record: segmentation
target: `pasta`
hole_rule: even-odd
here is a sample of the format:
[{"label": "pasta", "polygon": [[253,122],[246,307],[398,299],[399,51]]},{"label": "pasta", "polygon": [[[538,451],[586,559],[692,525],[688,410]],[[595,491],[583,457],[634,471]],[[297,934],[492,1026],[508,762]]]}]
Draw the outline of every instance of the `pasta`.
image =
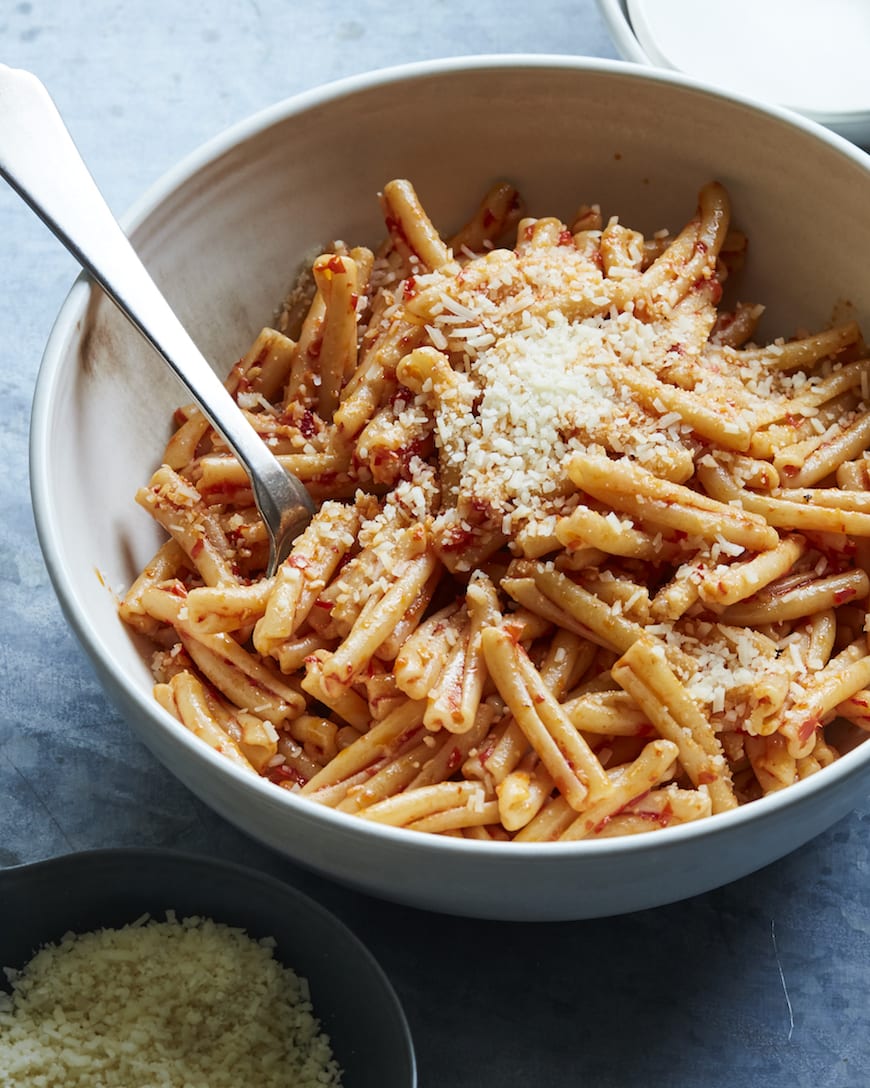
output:
[{"label": "pasta", "polygon": [[182,408],[160,466],[136,498],[170,536],[120,603],[122,619],[154,643],[155,697],[183,726],[252,775],[359,818],[414,831],[496,841],[543,842],[642,833],[724,813],[820,771],[867,730],[870,656],[865,628],[870,579],[870,360],[855,322],[766,344],[754,343],[762,306],[723,300],[723,289],[743,263],[746,238],[731,227],[729,197],[718,182],[703,186],[695,213],[678,234],[644,235],[584,204],[570,220],[529,217],[515,188],[498,182],[455,236],[441,236],[409,181],[396,180],[381,195],[387,237],[377,252],[332,242],[226,380],[242,410],[285,467],[303,478],[320,507],[273,578],[265,578],[267,544],[244,471],[195,408]]}]

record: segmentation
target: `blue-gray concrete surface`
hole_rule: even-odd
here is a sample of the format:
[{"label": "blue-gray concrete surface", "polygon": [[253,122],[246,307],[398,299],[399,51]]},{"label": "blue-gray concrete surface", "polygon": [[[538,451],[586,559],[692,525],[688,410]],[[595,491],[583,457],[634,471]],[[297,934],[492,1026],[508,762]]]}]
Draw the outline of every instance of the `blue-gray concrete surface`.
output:
[{"label": "blue-gray concrete surface", "polygon": [[[569,1084],[591,1088],[801,1088],[862,1088],[870,1083],[870,802],[800,851],[748,879],[682,904],[611,920],[526,926],[440,917],[374,901],[303,871],[250,840],[206,809],[142,748],[105,700],[87,661],[63,622],[40,555],[32,522],[27,474],[27,443],[30,403],[42,346],[77,268],[37,220],[4,186],[0,191],[0,489],[0,864],[13,864],[86,848],[135,844],[181,848],[255,864],[299,886],[342,916],[379,957],[405,1004],[417,1044],[422,1088],[512,1088]],[[548,52],[616,56],[593,0],[358,1],[231,0],[9,1],[0,8],[0,61],[34,70],[50,88],[113,208],[120,213],[169,166],[209,136],[264,105],[327,80],[396,62],[473,52]]]}]

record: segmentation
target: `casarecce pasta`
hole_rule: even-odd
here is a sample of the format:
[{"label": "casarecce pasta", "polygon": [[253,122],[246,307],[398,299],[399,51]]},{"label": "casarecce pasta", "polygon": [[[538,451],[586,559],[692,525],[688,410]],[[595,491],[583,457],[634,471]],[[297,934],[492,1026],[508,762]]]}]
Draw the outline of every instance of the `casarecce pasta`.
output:
[{"label": "casarecce pasta", "polygon": [[806,777],[837,759],[837,730],[870,731],[870,656],[865,632],[870,530],[870,364],[854,322],[767,344],[754,343],[761,305],[722,302],[723,284],[742,264],[746,239],[730,225],[729,196],[715,181],[702,188],[696,213],[678,234],[645,235],[585,204],[569,219],[530,217],[512,185],[497,183],[455,236],[441,236],[408,181],[398,180],[381,194],[387,237],[378,251],[332,243],[226,379],[243,412],[284,465],[304,480],[320,508],[273,579],[264,577],[267,544],[244,472],[195,408],[182,407],[161,464],[137,498],[170,536],[123,597],[121,617],[154,644],[155,696],[180,723],[252,775],[359,818],[428,833],[523,842],[609,837],[672,826],[727,811]]}]

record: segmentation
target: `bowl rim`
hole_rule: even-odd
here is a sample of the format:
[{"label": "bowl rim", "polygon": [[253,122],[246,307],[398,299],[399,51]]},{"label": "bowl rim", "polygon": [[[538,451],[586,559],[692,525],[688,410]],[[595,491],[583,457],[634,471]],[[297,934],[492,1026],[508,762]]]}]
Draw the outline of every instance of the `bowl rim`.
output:
[{"label": "bowl rim", "polygon": [[596,0],[596,4],[616,47],[627,59],[639,64],[655,67],[653,60],[646,53],[637,37],[629,20],[624,0]]},{"label": "bowl rim", "polygon": [[[602,856],[622,857],[677,847],[700,837],[722,835],[747,823],[775,818],[808,799],[870,771],[870,738],[818,773],[781,790],[732,810],[649,834],[593,840],[524,843],[474,840],[416,833],[370,821],[320,805],[243,771],[188,732],[165,710],[122,672],[114,669],[114,678],[141,713],[207,765],[228,784],[255,790],[266,804],[281,805],[298,815],[360,840],[377,840],[424,854],[473,855],[480,859],[524,858],[545,860]],[[870,155],[822,125],[788,109],[721,88],[681,73],[618,60],[554,54],[486,54],[434,59],[375,69],[326,83],[280,100],[239,120],[196,147],[149,186],[120,219],[129,235],[202,169],[233,148],[298,115],[355,93],[404,81],[418,81],[455,74],[506,69],[592,73],[668,85],[741,106],[815,138],[865,170],[870,188]],[[37,534],[47,568],[63,612],[82,646],[94,661],[111,667],[112,651],[86,615],[72,607],[77,595],[63,556],[59,527],[55,522],[50,499],[50,458],[51,415],[68,348],[93,290],[85,273],[79,274],[51,327],[37,376],[30,427],[30,483]]]},{"label": "bowl rim", "polygon": [[[0,887],[9,880],[26,879],[28,875],[59,870],[82,868],[101,864],[130,866],[141,863],[185,869],[201,867],[238,879],[242,883],[257,882],[277,894],[297,900],[303,907],[343,933],[365,956],[369,965],[391,992],[393,987],[386,973],[370,949],[346,922],[312,896],[281,877],[252,865],[230,859],[190,850],[171,847],[134,845],[75,849],[29,861],[0,866]],[[392,993],[398,1011],[404,1016],[397,994]],[[221,922],[221,918],[211,917],[212,921]]]}]

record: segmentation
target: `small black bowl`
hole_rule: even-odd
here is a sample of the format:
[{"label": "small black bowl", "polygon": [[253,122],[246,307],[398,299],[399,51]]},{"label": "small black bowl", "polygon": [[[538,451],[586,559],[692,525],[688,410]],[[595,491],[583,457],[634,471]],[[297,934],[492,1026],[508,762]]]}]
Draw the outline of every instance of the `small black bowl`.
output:
[{"label": "small black bowl", "polygon": [[[181,917],[197,915],[246,930],[252,938],[274,937],[278,960],[309,981],[314,1010],[331,1042],[334,1056],[342,1068],[344,1088],[415,1088],[417,1081],[413,1044],[406,1020],[394,990],[376,960],[344,924],[314,901],[277,879],[238,865],[182,853],[148,849],[113,849],[75,853],[32,864],[0,870],[0,967],[22,968],[42,945],[58,941],[68,931],[83,933],[106,927],[120,927],[147,913],[161,921],[168,909]],[[0,971],[0,985],[7,983]]]}]

